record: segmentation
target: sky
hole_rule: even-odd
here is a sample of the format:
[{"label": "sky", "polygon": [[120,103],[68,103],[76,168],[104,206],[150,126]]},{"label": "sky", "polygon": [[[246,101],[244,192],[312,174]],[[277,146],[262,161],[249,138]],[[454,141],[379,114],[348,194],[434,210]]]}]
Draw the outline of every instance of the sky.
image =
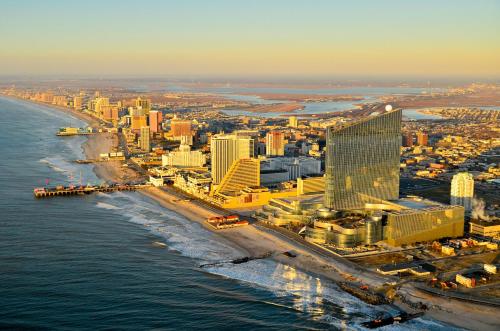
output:
[{"label": "sky", "polygon": [[367,77],[451,77],[500,78],[500,0],[464,0],[352,0],[348,1],[322,0],[140,0],[96,0],[74,1],[52,0],[1,0],[0,7],[0,75],[75,75],[214,76]]}]

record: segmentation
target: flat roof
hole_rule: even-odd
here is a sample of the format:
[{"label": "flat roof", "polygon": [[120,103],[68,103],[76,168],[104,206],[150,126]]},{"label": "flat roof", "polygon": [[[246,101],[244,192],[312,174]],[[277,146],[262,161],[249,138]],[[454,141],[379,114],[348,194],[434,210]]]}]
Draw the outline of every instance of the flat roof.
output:
[{"label": "flat roof", "polygon": [[473,223],[484,227],[491,226],[496,226],[500,225],[500,219],[498,218],[497,218],[490,221],[481,220],[475,219],[470,220],[470,223]]},{"label": "flat roof", "polygon": [[281,200],[285,202],[290,203],[294,201],[305,202],[313,203],[322,202],[323,200],[324,194],[322,193],[320,194],[302,195],[298,196],[282,198],[275,198],[275,200]]},{"label": "flat roof", "polygon": [[406,207],[412,209],[425,209],[431,207],[442,207],[446,206],[446,205],[433,201],[425,199],[409,198],[403,198],[393,201],[393,202],[404,207]]}]

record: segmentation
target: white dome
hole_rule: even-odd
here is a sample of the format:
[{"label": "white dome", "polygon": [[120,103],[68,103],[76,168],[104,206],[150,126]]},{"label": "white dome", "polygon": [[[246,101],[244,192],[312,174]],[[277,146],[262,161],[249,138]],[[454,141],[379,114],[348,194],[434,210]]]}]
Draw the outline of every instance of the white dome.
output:
[{"label": "white dome", "polygon": [[390,111],[393,109],[391,105],[386,105],[385,108],[385,110],[389,112]]}]

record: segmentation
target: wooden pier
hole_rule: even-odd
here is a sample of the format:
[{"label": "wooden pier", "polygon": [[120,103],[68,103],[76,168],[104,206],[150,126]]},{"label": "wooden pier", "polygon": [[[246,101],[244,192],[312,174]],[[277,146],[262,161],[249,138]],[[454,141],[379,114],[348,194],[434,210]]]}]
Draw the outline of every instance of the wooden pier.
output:
[{"label": "wooden pier", "polygon": [[102,186],[63,186],[49,187],[35,188],[33,192],[36,198],[54,197],[62,196],[83,195],[100,192],[109,193],[119,191],[133,191],[150,187],[152,186],[148,184],[116,184],[118,185]]}]

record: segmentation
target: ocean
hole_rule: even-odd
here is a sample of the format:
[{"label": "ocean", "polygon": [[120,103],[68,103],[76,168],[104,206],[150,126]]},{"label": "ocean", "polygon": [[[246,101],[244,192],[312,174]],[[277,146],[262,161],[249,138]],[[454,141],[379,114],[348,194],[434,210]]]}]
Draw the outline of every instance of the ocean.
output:
[{"label": "ocean", "polygon": [[[371,306],[341,291],[335,284],[270,260],[253,261],[245,264],[202,269],[199,264],[237,257],[235,252],[217,240],[216,235],[136,192],[39,199],[33,198],[33,187],[73,183],[100,183],[89,165],[74,164],[73,160],[83,158],[82,145],[86,137],[55,137],[58,128],[65,126],[85,126],[84,122],[49,107],[0,97],[0,314],[0,329],[52,329],[189,330],[196,329],[219,330],[289,330],[362,329],[360,323],[375,317],[382,312],[394,312],[394,308],[387,306]],[[451,329],[440,322],[419,318],[404,325],[404,329],[423,330]],[[162,249],[154,245],[155,240],[163,242],[168,246]],[[388,326],[383,330],[398,330],[398,326]]]}]

